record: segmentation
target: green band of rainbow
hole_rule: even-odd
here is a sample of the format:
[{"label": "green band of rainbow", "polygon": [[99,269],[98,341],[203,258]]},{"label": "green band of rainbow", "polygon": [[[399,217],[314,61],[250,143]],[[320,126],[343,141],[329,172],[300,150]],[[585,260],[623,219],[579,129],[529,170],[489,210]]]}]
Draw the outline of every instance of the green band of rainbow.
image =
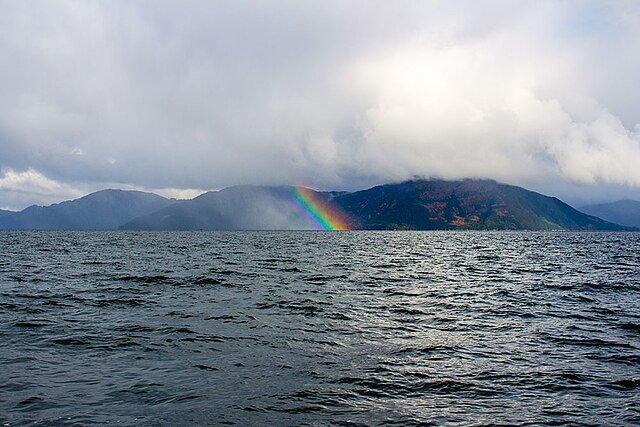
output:
[{"label": "green band of rainbow", "polygon": [[299,186],[294,186],[291,191],[295,203],[304,211],[306,215],[314,224],[318,229],[327,230],[349,230],[350,228],[346,215],[333,206],[327,201],[321,198],[313,191],[307,188]]}]

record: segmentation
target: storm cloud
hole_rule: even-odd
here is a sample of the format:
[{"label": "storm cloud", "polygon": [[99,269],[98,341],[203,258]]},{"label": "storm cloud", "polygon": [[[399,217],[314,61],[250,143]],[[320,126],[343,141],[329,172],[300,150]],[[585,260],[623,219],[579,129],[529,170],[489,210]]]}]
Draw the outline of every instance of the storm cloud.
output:
[{"label": "storm cloud", "polygon": [[151,189],[179,198],[235,184],[302,184],[321,189],[351,189],[414,177],[489,178],[579,200],[640,194],[640,8],[635,1],[450,1],[276,1],[211,2],[207,1],[0,1],[0,207],[18,209],[32,203],[50,203],[105,187]]}]

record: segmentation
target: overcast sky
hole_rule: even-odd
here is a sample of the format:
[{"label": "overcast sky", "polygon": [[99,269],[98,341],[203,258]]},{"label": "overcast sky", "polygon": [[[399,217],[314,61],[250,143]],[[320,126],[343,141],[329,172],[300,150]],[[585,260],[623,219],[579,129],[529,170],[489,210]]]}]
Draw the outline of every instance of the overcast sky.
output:
[{"label": "overcast sky", "polygon": [[575,204],[625,197],[640,199],[640,1],[452,1],[188,1],[62,1],[0,0],[0,208],[20,209],[32,204],[49,204],[104,188],[134,188],[152,190],[176,197],[191,197],[201,191],[239,184],[302,184],[318,189],[355,189],[415,177],[490,178],[554,195]]}]

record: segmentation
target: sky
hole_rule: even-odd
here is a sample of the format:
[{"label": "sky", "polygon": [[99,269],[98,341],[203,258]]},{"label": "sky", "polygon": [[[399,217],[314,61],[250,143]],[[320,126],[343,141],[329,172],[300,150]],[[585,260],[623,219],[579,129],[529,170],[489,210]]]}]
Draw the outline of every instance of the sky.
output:
[{"label": "sky", "polygon": [[72,199],[103,188],[143,189],[178,198],[190,198],[204,191],[242,184],[276,185],[295,184],[322,190],[352,190],[415,178],[488,178],[556,196],[575,205],[640,197],[640,1],[537,0],[410,1],[342,0],[303,1],[113,0],[96,1],[0,0],[0,208],[15,210]]}]

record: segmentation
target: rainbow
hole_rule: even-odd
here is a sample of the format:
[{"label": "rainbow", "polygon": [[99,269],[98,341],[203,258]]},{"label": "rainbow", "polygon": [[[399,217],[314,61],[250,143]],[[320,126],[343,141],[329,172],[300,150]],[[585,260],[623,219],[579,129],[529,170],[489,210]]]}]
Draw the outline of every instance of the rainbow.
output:
[{"label": "rainbow", "polygon": [[346,214],[342,212],[336,207],[326,200],[322,198],[314,191],[301,186],[295,186],[290,188],[294,203],[299,207],[318,229],[325,230],[350,230],[348,218]]}]

